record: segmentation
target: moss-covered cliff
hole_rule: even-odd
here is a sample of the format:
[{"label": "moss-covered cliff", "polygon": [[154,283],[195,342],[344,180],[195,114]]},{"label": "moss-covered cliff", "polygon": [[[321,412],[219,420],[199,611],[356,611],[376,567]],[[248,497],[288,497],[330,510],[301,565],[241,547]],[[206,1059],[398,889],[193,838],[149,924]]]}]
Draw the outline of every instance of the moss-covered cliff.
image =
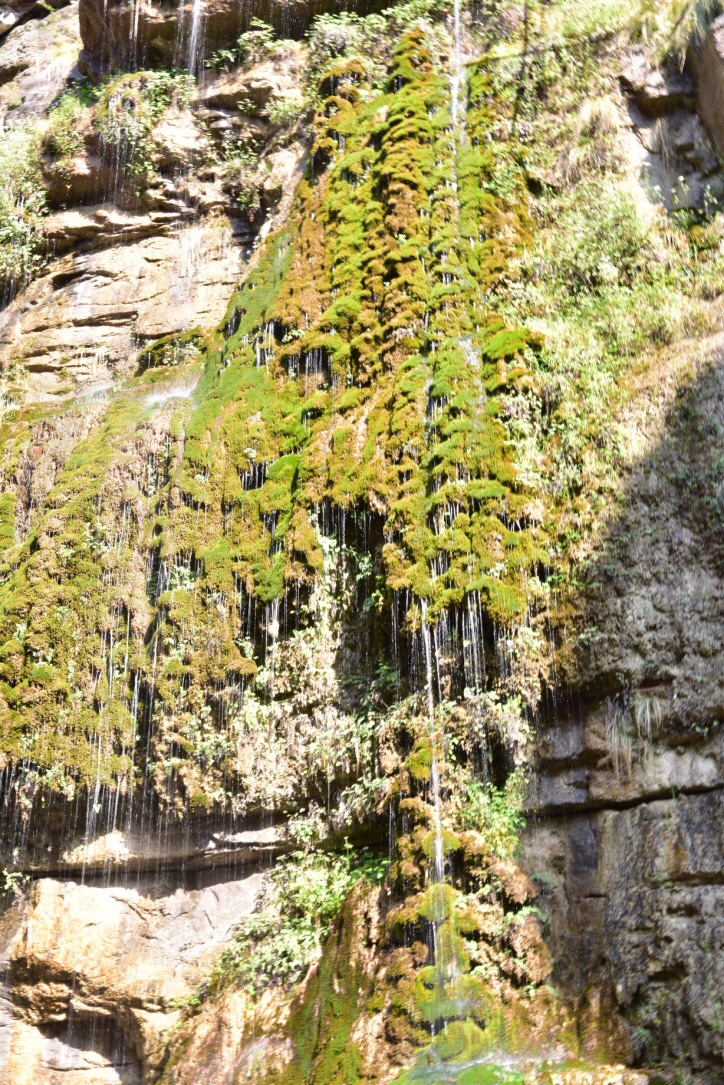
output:
[{"label": "moss-covered cliff", "polygon": [[[667,909],[635,849],[645,903],[638,910],[620,863],[600,881],[597,839],[613,854],[608,813],[650,807],[670,793],[717,795],[721,779],[718,608],[706,605],[720,583],[721,425],[716,402],[724,183],[714,144],[693,109],[711,89],[680,71],[683,41],[694,71],[709,8],[559,1],[542,5],[406,3],[377,14],[335,14],[299,4],[290,23],[275,7],[237,13],[223,5],[103,6],[81,4],[22,25],[0,48],[7,149],[0,151],[0,262],[6,298],[0,333],[0,737],[4,889],[28,909],[7,911],[7,976],[14,1019],[8,1070],[20,1085],[25,1048],[59,1074],[68,1049],[94,1051],[121,1081],[250,1080],[322,1085],[402,1081],[510,1083],[649,1080],[626,1066],[651,1064],[713,1082],[721,1046],[714,989],[682,980],[704,944],[716,953],[712,901],[685,897],[699,924],[676,963],[639,978],[661,942],[610,933]],[[672,885],[702,878],[700,828],[688,810],[663,812]],[[101,962],[144,937],[161,940],[183,976],[173,984],[139,951],[129,974]],[[58,907],[90,932],[108,891],[114,917],[76,963]],[[689,554],[699,572],[678,602],[671,568]],[[199,908],[208,917],[196,951],[179,918]],[[664,1005],[676,1021],[696,1021],[667,1040]],[[606,901],[604,914],[586,915],[588,896]]]}]

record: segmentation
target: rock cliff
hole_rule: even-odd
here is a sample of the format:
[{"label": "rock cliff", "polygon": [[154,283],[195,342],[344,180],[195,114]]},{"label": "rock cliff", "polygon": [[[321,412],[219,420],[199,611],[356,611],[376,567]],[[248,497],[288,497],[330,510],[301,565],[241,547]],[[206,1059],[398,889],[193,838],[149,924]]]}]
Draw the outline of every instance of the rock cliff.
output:
[{"label": "rock cliff", "polygon": [[724,173],[720,164],[721,20],[709,5],[483,4],[365,4],[350,15],[334,4],[73,2],[63,6],[10,3],[0,13],[0,479],[0,1078],[9,1085],[189,1085],[193,1082],[347,1085],[416,1081],[456,1085],[716,1085],[724,1071],[722,640]]}]

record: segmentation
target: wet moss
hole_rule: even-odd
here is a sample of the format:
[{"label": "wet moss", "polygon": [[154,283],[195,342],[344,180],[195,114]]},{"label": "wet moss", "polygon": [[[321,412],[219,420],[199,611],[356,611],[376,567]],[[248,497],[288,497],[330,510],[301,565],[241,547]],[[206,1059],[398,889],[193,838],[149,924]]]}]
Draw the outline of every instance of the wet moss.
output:
[{"label": "wet moss", "polygon": [[[208,707],[218,728],[258,669],[237,643],[258,639],[278,601],[310,590],[324,565],[318,530],[319,509],[366,510],[384,523],[380,590],[385,608],[403,591],[409,600],[406,628],[414,632],[423,599],[431,624],[473,595],[489,619],[505,626],[518,620],[527,608],[525,578],[549,557],[546,539],[525,514],[528,501],[500,415],[500,397],[527,379],[525,329],[507,328],[490,307],[491,290],[529,233],[524,186],[512,165],[509,197],[491,193],[496,154],[515,162],[515,150],[487,138],[500,117],[484,61],[469,68],[464,122],[452,124],[448,78],[421,28],[402,34],[381,91],[370,85],[360,58],[339,58],[320,84],[330,92],[317,111],[312,168],[300,185],[288,224],[266,242],[216,332],[203,343],[195,331],[148,347],[122,398],[111,404],[100,428],[66,462],[31,538],[13,546],[11,495],[0,506],[0,543],[12,557],[0,595],[0,633],[5,644],[24,626],[24,669],[4,680],[5,754],[19,757],[18,727],[24,736],[23,755],[41,767],[61,760],[79,781],[100,777],[110,785],[131,786],[142,766],[135,757],[139,687],[152,741],[157,786],[162,793],[173,777],[179,811],[199,784],[183,768],[199,755],[164,736],[178,732],[164,721]],[[162,439],[154,435],[165,373],[201,378],[185,400],[162,409],[169,415]],[[227,794],[220,766],[202,763],[210,794]],[[250,631],[241,615],[252,601],[262,616]],[[118,92],[140,95],[134,76]]]}]

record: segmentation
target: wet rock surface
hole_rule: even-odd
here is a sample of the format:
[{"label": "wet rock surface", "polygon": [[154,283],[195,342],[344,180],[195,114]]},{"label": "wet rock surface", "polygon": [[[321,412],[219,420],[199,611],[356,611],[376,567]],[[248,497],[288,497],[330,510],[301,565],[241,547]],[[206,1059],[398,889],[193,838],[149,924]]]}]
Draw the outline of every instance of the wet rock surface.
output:
[{"label": "wet rock surface", "polygon": [[719,334],[699,345],[688,380],[675,392],[681,370],[690,364],[680,351],[657,370],[656,396],[632,412],[628,430],[632,458],[626,495],[600,553],[590,568],[589,623],[579,645],[581,688],[558,704],[557,715],[538,744],[539,766],[530,800],[533,816],[524,842],[524,867],[536,878],[550,923],[555,982],[574,994],[593,1038],[620,1016],[622,1027],[609,1032],[608,1042],[628,1060],[664,1061],[688,1060],[704,1083],[719,1082],[722,1057],[721,1005],[724,917],[724,743],[721,651],[724,640],[720,541],[721,495],[716,482],[722,435],[722,341]]},{"label": "wet rock surface", "polygon": [[551,921],[551,947],[557,962],[554,980],[576,996],[592,1037],[601,1035],[621,1013],[625,1026],[608,1040],[629,1058],[662,1061],[688,1060],[703,1081],[717,1083],[722,1057],[719,998],[722,983],[724,892],[722,876],[724,792],[721,785],[711,791],[645,802],[627,809],[571,810],[566,817],[546,817],[530,830],[525,845],[529,871],[539,876],[543,906]]},{"label": "wet rock surface", "polygon": [[66,7],[41,19],[34,19],[13,30],[4,38],[0,38],[0,109],[4,125],[10,127],[41,115],[64,88],[69,77],[76,67],[81,42],[78,27],[78,3],[71,3]]},{"label": "wet rock surface", "polygon": [[[26,372],[26,393],[32,400],[67,395],[85,387],[90,393],[99,385],[131,373],[142,343],[196,326],[212,326],[224,315],[225,293],[233,289],[241,267],[240,254],[227,225],[220,221],[168,231],[164,237],[149,237],[82,254],[70,254],[56,262],[0,315],[0,355],[5,365],[21,362]],[[91,210],[56,218],[49,223],[63,241],[117,227],[121,237],[166,228],[165,220],[126,217]]]},{"label": "wet rock surface", "polygon": [[133,888],[93,886],[42,879],[34,884],[22,907],[5,914],[5,981],[12,989],[12,1004],[0,1018],[0,1073],[4,1080],[20,1083],[36,1080],[140,1083],[153,1077],[166,1053],[165,1031],[179,1019],[178,1002],[191,994],[203,971],[223,945],[233,924],[253,909],[261,878],[260,873],[251,873],[189,891],[173,887],[174,876],[159,877]]},{"label": "wet rock surface", "polygon": [[[132,3],[128,0],[105,4],[102,0],[82,0],[80,7],[80,28],[84,48],[80,59],[81,69],[96,78],[111,66],[133,69],[160,62],[168,64],[188,64],[192,39],[191,28],[194,16],[192,2]],[[272,25],[279,36],[286,38],[301,38],[315,16],[324,13],[345,10],[339,0],[294,0],[290,4],[277,0],[258,0],[240,6],[236,0],[212,0],[204,6],[202,16],[203,24],[204,56],[208,57],[216,50],[234,45],[239,35],[249,29],[253,19],[259,19]],[[357,5],[356,11],[362,15],[378,6],[374,0]],[[191,58],[191,63],[202,69],[203,57]]]},{"label": "wet rock surface", "polygon": [[[220,145],[245,124],[258,149],[277,132],[266,118],[252,113],[291,96],[298,102],[305,51],[294,45],[275,61],[235,76],[245,95],[253,84],[259,92],[245,119],[236,107],[210,109],[204,94],[188,106],[167,108],[150,134],[149,151],[153,175],[142,188],[119,171],[119,163],[101,141],[88,107],[75,115],[73,152],[59,163],[44,149],[40,163],[50,211],[42,223],[47,258],[39,276],[0,315],[0,367],[7,373],[26,374],[12,384],[21,400],[49,401],[84,389],[91,394],[134,371],[139,350],[151,339],[217,324],[237,283],[254,236],[296,178],[308,147],[298,140],[285,147],[272,146],[268,158],[253,169],[244,165],[244,188],[254,193],[251,211],[241,206],[235,172],[218,161],[214,140]],[[15,28],[0,45],[0,106],[5,112],[4,125],[43,124],[49,108],[67,86],[77,86],[80,41],[78,4]]]}]

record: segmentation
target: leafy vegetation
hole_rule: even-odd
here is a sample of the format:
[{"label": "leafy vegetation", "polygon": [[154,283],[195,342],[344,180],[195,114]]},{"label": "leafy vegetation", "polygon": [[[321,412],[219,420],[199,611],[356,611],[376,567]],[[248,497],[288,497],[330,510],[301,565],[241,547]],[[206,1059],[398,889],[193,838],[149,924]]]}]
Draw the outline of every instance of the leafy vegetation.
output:
[{"label": "leafy vegetation", "polygon": [[49,112],[48,123],[44,138],[44,149],[57,159],[61,170],[83,150],[84,138],[79,124],[84,108],[88,103],[88,96],[80,93],[74,88],[63,93]]},{"label": "leafy vegetation", "polygon": [[6,296],[16,292],[39,267],[43,257],[42,221],[46,211],[46,198],[40,168],[41,137],[36,125],[18,125],[5,132],[0,149],[0,279]]},{"label": "leafy vegetation", "polygon": [[228,68],[237,65],[251,65],[259,62],[265,58],[274,55],[277,49],[277,43],[273,27],[258,18],[252,18],[249,29],[238,38],[236,47],[221,49],[212,54],[206,62],[207,67],[215,69]]},{"label": "leafy vegetation", "polygon": [[196,1003],[219,992],[232,983],[241,983],[252,996],[272,984],[286,984],[297,981],[304,975],[311,961],[318,953],[349,892],[358,882],[379,883],[385,876],[388,864],[386,860],[368,852],[354,853],[349,847],[344,855],[316,851],[296,852],[279,860],[266,878],[266,886],[258,909],[238,925],[229,942],[195,999]]},{"label": "leafy vegetation", "polygon": [[94,115],[94,125],[105,153],[114,159],[120,170],[132,177],[137,184],[146,180],[151,169],[151,132],[165,110],[174,102],[182,107],[187,103],[194,84],[193,78],[183,72],[159,71],[138,72],[109,77],[101,86]]},{"label": "leafy vegetation", "polygon": [[522,809],[525,796],[525,789],[522,775],[519,771],[510,775],[503,790],[473,778],[457,796],[459,804],[459,823],[463,829],[472,829],[482,834],[489,849],[503,860],[513,856],[517,848],[521,831],[525,825]]},{"label": "leafy vegetation", "polygon": [[708,303],[724,289],[724,264],[721,253],[721,217],[712,198],[695,211],[665,210],[662,193],[640,182],[626,156],[622,100],[616,95],[615,39],[624,47],[633,39],[655,54],[669,39],[683,5],[658,5],[649,22],[645,3],[630,8],[607,4],[600,34],[585,38],[586,28],[578,19],[591,15],[591,6],[561,1],[544,11],[536,9],[529,28],[532,53],[525,65],[504,55],[494,69],[497,92],[514,104],[522,137],[522,162],[535,194],[530,205],[535,225],[532,242],[516,260],[497,290],[498,306],[509,322],[523,321],[539,339],[539,349],[526,357],[534,378],[530,387],[507,396],[502,413],[516,448],[520,476],[547,504],[545,526],[556,557],[556,575],[577,584],[575,568],[596,521],[614,498],[622,461],[622,443],[614,420],[629,391],[628,373],[668,345],[684,337],[701,335],[709,327]]}]

